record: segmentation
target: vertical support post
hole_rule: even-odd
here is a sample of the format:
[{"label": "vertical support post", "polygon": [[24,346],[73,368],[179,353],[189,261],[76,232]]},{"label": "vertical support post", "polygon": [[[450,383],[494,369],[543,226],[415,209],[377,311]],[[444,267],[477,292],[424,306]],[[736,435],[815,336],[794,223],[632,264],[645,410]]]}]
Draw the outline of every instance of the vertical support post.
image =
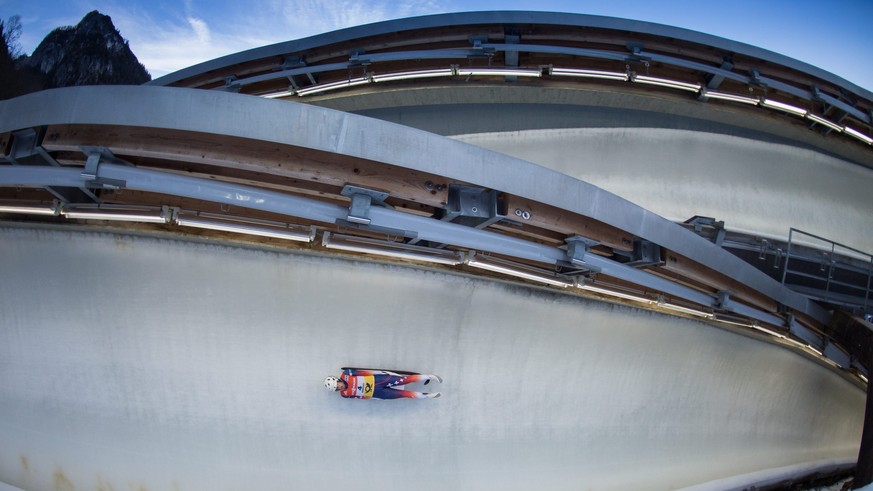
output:
[{"label": "vertical support post", "polygon": [[782,281],[782,285],[785,286],[786,278],[788,270],[788,264],[790,260],[792,241],[794,229],[790,227],[789,233],[789,237],[786,254],[783,272]]},{"label": "vertical support post", "polygon": [[830,287],[833,275],[834,266],[835,262],[834,256],[835,252],[835,246],[836,244],[832,242],[832,247],[831,252],[829,258],[829,262],[827,275],[826,292],[826,299],[830,300]]},{"label": "vertical support post", "polygon": [[[868,380],[866,404],[865,417],[859,453],[854,482],[854,489],[858,489],[873,483],[873,380]],[[873,342],[868,338],[866,354],[866,365],[868,369],[868,375],[873,362]]]},{"label": "vertical support post", "polygon": [[873,256],[871,256],[869,265],[868,266],[868,271],[867,288],[865,293],[864,310],[864,315],[868,314],[868,305],[871,289],[871,278],[873,278]]}]

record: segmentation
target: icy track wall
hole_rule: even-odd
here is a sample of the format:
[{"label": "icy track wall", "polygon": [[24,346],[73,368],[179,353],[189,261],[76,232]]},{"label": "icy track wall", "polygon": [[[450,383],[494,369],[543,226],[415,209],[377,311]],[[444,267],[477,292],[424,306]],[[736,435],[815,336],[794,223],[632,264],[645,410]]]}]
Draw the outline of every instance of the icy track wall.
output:
[{"label": "icy track wall", "polygon": [[658,128],[570,128],[562,129],[460,135],[457,139],[539,164],[603,188],[673,221],[681,222],[698,215],[722,219],[728,229],[785,240],[791,227],[833,239],[858,250],[867,250],[873,238],[873,201],[870,197],[873,175],[870,169],[804,148],[719,134]]},{"label": "icy track wall", "polygon": [[[155,237],[0,225],[0,481],[27,490],[62,489],[232,490],[237,489],[523,489],[664,490],[800,463],[856,459],[866,395],[834,372],[788,350],[698,322],[504,283],[399,266]],[[437,373],[445,378],[439,400],[347,401],[324,390],[321,381],[344,365],[386,367]]]}]

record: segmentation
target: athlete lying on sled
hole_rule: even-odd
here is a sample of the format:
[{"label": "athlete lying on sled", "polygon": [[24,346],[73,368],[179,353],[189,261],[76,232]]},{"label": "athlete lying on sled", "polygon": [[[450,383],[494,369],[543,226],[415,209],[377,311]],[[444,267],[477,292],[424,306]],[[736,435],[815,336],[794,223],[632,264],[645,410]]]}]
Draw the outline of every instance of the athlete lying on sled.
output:
[{"label": "athlete lying on sled", "polygon": [[427,393],[405,390],[405,385],[424,381],[424,385],[429,384],[431,380],[443,381],[437,375],[419,374],[414,372],[396,371],[344,367],[340,377],[327,377],[324,381],[325,389],[332,391],[339,391],[340,395],[345,398],[373,399],[424,398],[435,398],[440,396],[440,392]]}]

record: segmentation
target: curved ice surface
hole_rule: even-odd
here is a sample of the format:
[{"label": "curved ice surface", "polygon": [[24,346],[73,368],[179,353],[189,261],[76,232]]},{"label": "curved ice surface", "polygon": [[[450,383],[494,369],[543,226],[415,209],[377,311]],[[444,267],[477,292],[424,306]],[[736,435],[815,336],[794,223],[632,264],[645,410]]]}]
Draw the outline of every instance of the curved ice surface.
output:
[{"label": "curved ice surface", "polygon": [[[400,266],[118,233],[0,226],[0,481],[26,489],[89,488],[140,489],[422,489],[669,489],[811,461],[855,458],[859,442],[866,395],[834,372],[789,350],[694,321],[504,283]],[[368,401],[345,400],[322,389],[322,379],[343,366],[391,367],[441,374],[443,397],[434,400]]]}]

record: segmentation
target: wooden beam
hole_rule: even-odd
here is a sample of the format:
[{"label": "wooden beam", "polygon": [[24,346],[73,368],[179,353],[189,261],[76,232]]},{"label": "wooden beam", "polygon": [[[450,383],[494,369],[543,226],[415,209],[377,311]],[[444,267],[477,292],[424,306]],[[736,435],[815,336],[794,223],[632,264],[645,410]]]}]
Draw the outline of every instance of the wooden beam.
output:
[{"label": "wooden beam", "polygon": [[675,283],[698,291],[714,297],[718,290],[715,288],[697,281],[682,274],[668,270],[662,267],[651,267],[646,269],[647,271],[654,275],[671,281]]},{"label": "wooden beam", "polygon": [[37,201],[52,202],[55,198],[54,196],[43,188],[26,188],[0,187],[0,200],[15,201]]},{"label": "wooden beam", "polygon": [[[529,225],[558,232],[567,236],[578,235],[599,241],[603,245],[616,249],[626,251],[633,251],[633,235],[611,226],[590,218],[555,207],[516,196],[505,194],[502,198],[506,208],[504,211],[506,219],[524,225]],[[516,210],[529,217],[528,220],[516,214]]]},{"label": "wooden beam", "polygon": [[[400,167],[282,144],[218,135],[162,129],[112,126],[57,125],[48,127],[42,146],[49,151],[79,151],[82,145],[106,147],[115,155],[121,158],[139,157],[165,161],[207,165],[342,187],[348,183],[378,190],[389,190],[393,197],[437,207],[444,207],[448,198],[448,185],[441,177],[414,171]],[[176,164],[181,171],[185,169],[185,164]]]},{"label": "wooden beam", "polygon": [[485,230],[493,230],[502,234],[527,240],[531,240],[556,247],[563,245],[565,242],[565,236],[559,233],[535,227],[521,227],[513,225],[509,225],[498,222],[489,226]]},{"label": "wooden beam", "polygon": [[[47,128],[42,147],[51,152],[81,152],[82,145],[106,147],[115,155],[143,166],[252,185],[312,194],[335,194],[346,184],[352,183],[363,187],[388,191],[392,198],[420,205],[402,204],[411,211],[424,214],[434,208],[444,208],[448,200],[448,180],[440,176],[423,173],[396,166],[283,144],[209,134],[162,129],[116,126],[72,125],[54,125]],[[554,207],[515,196],[503,195],[508,220],[531,227],[530,233],[536,234],[538,229],[567,236],[580,235],[593,239],[610,248],[631,251],[634,239],[632,235],[598,221]],[[515,215],[515,209],[527,213],[527,220]],[[556,240],[552,233],[542,236],[549,241]]]},{"label": "wooden beam", "polygon": [[657,268],[670,272],[710,287],[717,291],[727,291],[731,292],[731,297],[762,309],[767,312],[774,313],[778,311],[776,301],[720,273],[710,269],[672,251],[664,249],[664,255],[665,263]]}]

